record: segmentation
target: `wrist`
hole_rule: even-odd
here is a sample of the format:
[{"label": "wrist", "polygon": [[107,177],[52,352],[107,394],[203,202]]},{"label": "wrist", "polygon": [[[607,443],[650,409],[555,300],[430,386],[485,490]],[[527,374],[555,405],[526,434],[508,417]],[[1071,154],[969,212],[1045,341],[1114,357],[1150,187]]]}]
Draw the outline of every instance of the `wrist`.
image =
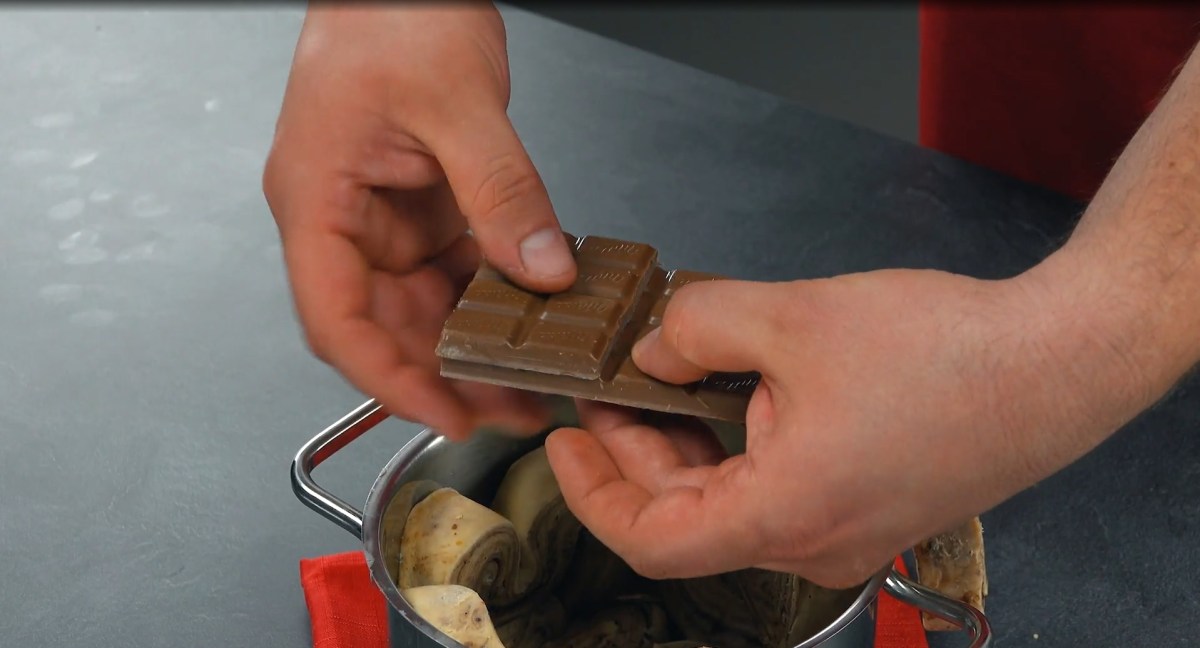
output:
[{"label": "wrist", "polygon": [[1142,392],[1132,400],[1142,410],[1160,397],[1200,361],[1200,184],[1200,140],[1196,137],[1200,118],[1200,60],[1193,56],[1112,168],[1067,244],[1024,276],[1029,282],[1041,285],[1062,316],[1086,329],[1064,332],[1091,336],[1121,359],[1134,390]]},{"label": "wrist", "polygon": [[1200,361],[1200,253],[1200,238],[1189,244],[1181,241],[1167,242],[1151,237],[1140,238],[1113,228],[1111,232],[1084,237],[1076,236],[1043,264],[1047,280],[1059,284],[1057,299],[1065,299],[1068,291],[1075,294],[1075,308],[1084,311],[1078,315],[1094,322],[1096,335],[1125,355],[1144,375],[1153,399],[1158,398]]},{"label": "wrist", "polygon": [[1106,245],[1102,240],[1073,240],[1035,267],[1012,280],[1014,289],[1023,296],[1026,307],[1021,316],[1027,323],[1027,340],[1042,351],[1042,370],[1057,378],[1065,403],[1074,403],[1072,421],[1061,422],[1068,428],[1080,426],[1084,435],[1099,435],[1098,442],[1159,399],[1200,359],[1196,299],[1169,296],[1156,273],[1140,268],[1137,261],[1126,258],[1134,246],[1123,244]]},{"label": "wrist", "polygon": [[1114,329],[1109,322],[1100,320],[1081,295],[1068,289],[1069,282],[1058,275],[1068,266],[1060,256],[1011,279],[996,282],[987,318],[989,333],[983,338],[986,350],[970,390],[978,400],[979,426],[992,429],[997,444],[990,452],[1004,467],[1010,485],[1023,488],[1052,474],[1094,449],[1140,409],[1146,381],[1135,373],[1121,330]]}]

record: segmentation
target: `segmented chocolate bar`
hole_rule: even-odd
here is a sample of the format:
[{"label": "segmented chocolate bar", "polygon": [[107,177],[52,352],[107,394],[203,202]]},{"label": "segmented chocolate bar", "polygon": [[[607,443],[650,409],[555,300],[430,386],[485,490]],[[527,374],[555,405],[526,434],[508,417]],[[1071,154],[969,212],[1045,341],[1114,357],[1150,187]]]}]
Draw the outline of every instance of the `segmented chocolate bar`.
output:
[{"label": "segmented chocolate bar", "polygon": [[716,275],[680,270],[667,272],[658,265],[657,250],[645,244],[593,236],[567,237],[579,269],[577,281],[564,293],[536,294],[516,286],[484,263],[446,322],[437,351],[443,376],[613,403],[657,411],[680,413],[727,421],[743,422],[746,407],[758,381],[758,374],[715,374],[690,385],[671,385],[643,374],[628,355],[635,341],[660,324],[667,304],[676,290],[689,283],[722,279]]}]

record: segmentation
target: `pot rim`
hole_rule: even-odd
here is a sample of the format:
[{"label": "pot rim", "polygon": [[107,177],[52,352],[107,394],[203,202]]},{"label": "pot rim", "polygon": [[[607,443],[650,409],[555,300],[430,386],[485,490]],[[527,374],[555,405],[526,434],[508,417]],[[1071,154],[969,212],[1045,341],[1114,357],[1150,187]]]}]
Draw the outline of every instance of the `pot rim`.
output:
[{"label": "pot rim", "polygon": [[[429,429],[424,429],[403,446],[385,465],[371,486],[363,511],[362,538],[364,554],[372,581],[384,596],[390,606],[407,622],[431,640],[446,648],[464,648],[464,646],[439,630],[414,611],[390,577],[383,560],[381,531],[383,513],[400,478],[421,455],[451,441]],[[874,603],[891,570],[890,564],[864,582],[853,603],[844,610],[826,627],[792,648],[815,648],[847,627]]]}]

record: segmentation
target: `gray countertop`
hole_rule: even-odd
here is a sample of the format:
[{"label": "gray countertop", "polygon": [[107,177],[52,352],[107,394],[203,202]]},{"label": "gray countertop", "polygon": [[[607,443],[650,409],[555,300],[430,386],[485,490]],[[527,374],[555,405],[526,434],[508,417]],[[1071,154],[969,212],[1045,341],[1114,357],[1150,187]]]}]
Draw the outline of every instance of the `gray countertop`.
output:
[{"label": "gray countertop", "polygon": [[[302,13],[295,5],[256,10],[0,9],[0,535],[0,646],[311,646],[297,562],[302,557],[356,549],[356,540],[300,505],[291,492],[286,470],[302,442],[365,399],[307,352],[292,313],[273,223],[261,194],[260,177]],[[521,12],[507,11],[514,84],[512,114],[569,230],[649,241],[660,248],[665,264],[763,280],[809,277],[882,267],[933,267],[985,277],[1009,276],[1036,262],[1059,242],[1079,207],[1049,193],[805,110],[775,98]],[[1193,381],[1081,462],[985,515],[992,594],[987,607],[1002,646],[1193,645],[1200,605],[1194,579],[1200,560],[1194,548],[1200,509],[1200,395]],[[362,502],[373,476],[418,427],[394,421],[359,440],[320,469],[322,481],[351,502]]]}]

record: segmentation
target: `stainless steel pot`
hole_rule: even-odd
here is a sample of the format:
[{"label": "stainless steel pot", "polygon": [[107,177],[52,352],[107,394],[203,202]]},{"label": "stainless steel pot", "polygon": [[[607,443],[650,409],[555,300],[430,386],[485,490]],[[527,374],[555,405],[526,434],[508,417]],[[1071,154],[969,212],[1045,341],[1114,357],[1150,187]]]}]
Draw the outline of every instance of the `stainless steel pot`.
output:
[{"label": "stainless steel pot", "polygon": [[[471,498],[489,500],[511,462],[541,443],[544,437],[517,439],[483,433],[464,443],[452,443],[428,429],[420,433],[388,462],[371,487],[363,512],[317,485],[311,475],[312,469],[389,416],[374,400],[368,401],[314,437],[298,451],[291,468],[293,491],[303,503],[361,540],[372,580],[389,603],[389,622],[391,646],[404,648],[463,647],[417,615],[390,579],[384,565],[380,540],[381,522],[385,508],[399,487],[415,479],[432,479]],[[992,635],[987,618],[974,608],[948,598],[901,575],[888,566],[862,585],[850,604],[827,626],[794,648],[869,648],[874,645],[875,613],[880,591],[958,625],[969,635],[971,648],[989,648]]]}]

